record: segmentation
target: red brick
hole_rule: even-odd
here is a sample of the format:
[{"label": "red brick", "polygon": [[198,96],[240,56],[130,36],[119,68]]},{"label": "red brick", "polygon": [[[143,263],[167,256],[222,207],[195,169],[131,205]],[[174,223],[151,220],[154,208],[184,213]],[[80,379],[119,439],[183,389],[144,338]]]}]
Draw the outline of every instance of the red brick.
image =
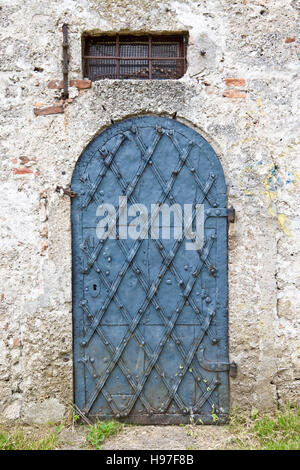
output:
[{"label": "red brick", "polygon": [[29,168],[25,167],[21,168],[14,168],[13,170],[13,174],[16,175],[20,175],[33,173],[33,170]]},{"label": "red brick", "polygon": [[44,115],[59,114],[64,113],[64,110],[63,105],[59,104],[61,105],[55,105],[47,107],[41,108],[34,108],[34,113],[36,116],[40,115]]},{"label": "red brick", "polygon": [[245,86],[246,82],[246,80],[242,78],[226,78],[225,81],[228,86]]},{"label": "red brick", "polygon": [[49,85],[47,85],[49,89],[63,89],[63,81],[61,80],[55,79],[57,80],[52,80],[47,84]]},{"label": "red brick", "polygon": [[4,293],[1,293],[1,301],[4,301],[4,297],[5,299]]},{"label": "red brick", "polygon": [[86,89],[91,87],[91,80],[82,80],[79,79],[75,80],[71,80],[70,82],[70,86],[73,87],[73,86],[78,88],[79,89]]},{"label": "red brick", "polygon": [[7,331],[9,327],[9,325],[7,322],[4,327],[4,331],[5,329]]},{"label": "red brick", "polygon": [[13,346],[16,347],[20,347],[21,345],[21,340],[18,338],[14,338],[13,341]]},{"label": "red brick", "polygon": [[41,248],[42,251],[44,251],[48,248],[48,244],[49,243],[46,242],[42,243]]},{"label": "red brick", "polygon": [[290,43],[295,42],[295,38],[293,37],[287,37],[285,41],[285,43]]},{"label": "red brick", "polygon": [[232,90],[228,90],[223,93],[223,96],[229,98],[244,98],[246,97],[246,93],[242,91],[236,90],[230,89]]}]

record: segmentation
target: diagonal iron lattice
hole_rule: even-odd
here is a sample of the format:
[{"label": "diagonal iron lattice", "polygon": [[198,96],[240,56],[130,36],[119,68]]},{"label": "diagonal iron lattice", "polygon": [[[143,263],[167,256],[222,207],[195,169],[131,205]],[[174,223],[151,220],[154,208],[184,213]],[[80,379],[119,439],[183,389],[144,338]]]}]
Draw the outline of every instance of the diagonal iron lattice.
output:
[{"label": "diagonal iron lattice", "polygon": [[[95,383],[94,390],[86,402],[84,411],[89,414],[101,392],[115,417],[129,416],[139,398],[148,416],[154,413],[167,413],[173,400],[181,413],[198,414],[206,402],[214,408],[213,393],[221,383],[217,374],[207,382],[204,377],[196,353],[206,334],[213,345],[219,341],[212,321],[216,313],[215,308],[209,309],[210,298],[205,293],[206,304],[201,311],[192,293],[196,281],[204,268],[211,274],[210,252],[217,238],[216,230],[211,230],[210,235],[206,234],[205,243],[202,249],[198,250],[199,262],[190,277],[185,282],[174,262],[177,253],[185,238],[175,240],[171,249],[167,250],[160,238],[151,240],[160,254],[161,262],[156,279],[149,282],[146,278],[136,259],[145,235],[149,232],[152,222],[158,213],[154,213],[146,226],[141,231],[140,237],[129,248],[127,243],[117,236],[117,244],[125,259],[113,281],[108,281],[98,259],[104,249],[108,238],[91,245],[87,237],[80,246],[84,257],[81,269],[83,274],[88,274],[92,268],[102,285],[106,288],[107,294],[101,306],[94,313],[84,297],[80,302],[80,307],[85,313],[89,321],[81,341],[82,352],[80,360],[88,370]],[[83,212],[93,200],[100,205],[102,200],[98,193],[98,189],[109,170],[114,176],[122,193],[132,205],[138,203],[135,190],[146,169],[150,168],[154,178],[161,188],[161,193],[157,201],[156,212],[167,199],[176,205],[176,200],[173,191],[176,180],[185,166],[193,176],[200,193],[193,206],[193,212],[188,224],[191,228],[196,215],[195,206],[206,201],[209,207],[217,208],[217,203],[211,194],[211,190],[218,176],[211,172],[205,182],[189,160],[191,150],[195,144],[190,140],[185,147],[179,143],[173,130],[157,126],[155,130],[155,135],[150,145],[145,144],[138,128],[133,126],[115,136],[115,144],[110,151],[104,146],[98,149],[101,163],[99,174],[92,184],[87,172],[81,175],[81,180],[85,187],[85,195],[80,201],[80,207]],[[126,275],[130,271],[135,275],[144,293],[144,300],[132,317],[117,291]],[[141,161],[134,177],[127,183],[115,158],[125,141],[134,142],[141,154]],[[178,153],[178,163],[167,181],[156,163],[152,159],[156,149],[163,136],[171,141]],[[101,322],[111,302],[115,303],[128,328],[116,347],[103,329]],[[108,379],[117,364],[133,390],[126,406],[120,409],[106,385]],[[149,305],[154,307],[162,321],[164,328],[160,341],[153,350],[140,328],[140,323]],[[157,293],[168,269],[172,273],[181,292],[175,308],[170,318],[157,297]],[[185,305],[189,305],[197,316],[197,333],[188,350],[174,329]],[[167,379],[164,371],[159,362],[164,346],[170,337],[182,359],[182,369],[172,384]],[[131,338],[135,338],[136,342],[142,347],[148,362],[142,377],[136,379],[124,360],[123,353]],[[152,370],[155,370],[165,386],[167,397],[159,410],[153,408],[144,392],[144,388]],[[109,352],[110,358],[104,372],[99,375],[92,360],[86,353],[89,343],[96,333]],[[178,390],[188,370],[190,371],[201,393],[194,406],[188,408]],[[118,222],[119,208],[115,213]]]}]

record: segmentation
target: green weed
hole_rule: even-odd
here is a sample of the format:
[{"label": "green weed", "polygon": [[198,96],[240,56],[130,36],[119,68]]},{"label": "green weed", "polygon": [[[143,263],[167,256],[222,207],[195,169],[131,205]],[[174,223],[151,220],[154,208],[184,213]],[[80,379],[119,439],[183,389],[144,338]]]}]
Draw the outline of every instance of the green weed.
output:
[{"label": "green weed", "polygon": [[90,426],[90,429],[87,438],[88,443],[92,446],[97,450],[101,449],[103,441],[107,438],[120,432],[123,427],[121,423],[111,420],[112,421],[99,421],[94,424]]}]

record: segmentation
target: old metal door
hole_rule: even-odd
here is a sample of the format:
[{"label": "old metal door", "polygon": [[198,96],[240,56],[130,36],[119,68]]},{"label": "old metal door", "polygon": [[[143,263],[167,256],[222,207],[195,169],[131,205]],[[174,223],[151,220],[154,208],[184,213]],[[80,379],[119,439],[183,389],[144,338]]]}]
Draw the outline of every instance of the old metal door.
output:
[{"label": "old metal door", "polygon": [[[101,419],[115,417],[131,423],[166,424],[186,423],[192,420],[197,423],[226,422],[228,414],[228,385],[229,379],[227,317],[227,228],[226,189],[222,167],[212,147],[196,132],[178,121],[156,116],[143,116],[122,121],[105,130],[90,143],[79,159],[73,175],[72,188],[77,194],[72,203],[74,349],[75,404],[87,415]],[[119,196],[127,197],[128,205],[141,203],[150,211],[151,204],[178,204],[182,208],[187,204],[203,204],[205,222],[204,243],[201,250],[187,250],[185,237],[174,239],[175,223],[173,219],[169,237],[151,238],[149,221],[146,238],[122,237],[121,234]],[[116,238],[99,239],[96,230],[99,219],[99,208],[104,204],[111,204],[116,210]],[[133,219],[129,210],[127,224]]]}]

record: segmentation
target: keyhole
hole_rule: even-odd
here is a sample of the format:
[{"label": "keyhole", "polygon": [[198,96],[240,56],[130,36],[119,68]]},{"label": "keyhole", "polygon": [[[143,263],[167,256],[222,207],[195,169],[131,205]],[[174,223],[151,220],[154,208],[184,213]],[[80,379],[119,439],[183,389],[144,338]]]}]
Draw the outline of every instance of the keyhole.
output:
[{"label": "keyhole", "polygon": [[93,290],[96,291],[97,289],[97,285],[95,284],[93,284]]}]

